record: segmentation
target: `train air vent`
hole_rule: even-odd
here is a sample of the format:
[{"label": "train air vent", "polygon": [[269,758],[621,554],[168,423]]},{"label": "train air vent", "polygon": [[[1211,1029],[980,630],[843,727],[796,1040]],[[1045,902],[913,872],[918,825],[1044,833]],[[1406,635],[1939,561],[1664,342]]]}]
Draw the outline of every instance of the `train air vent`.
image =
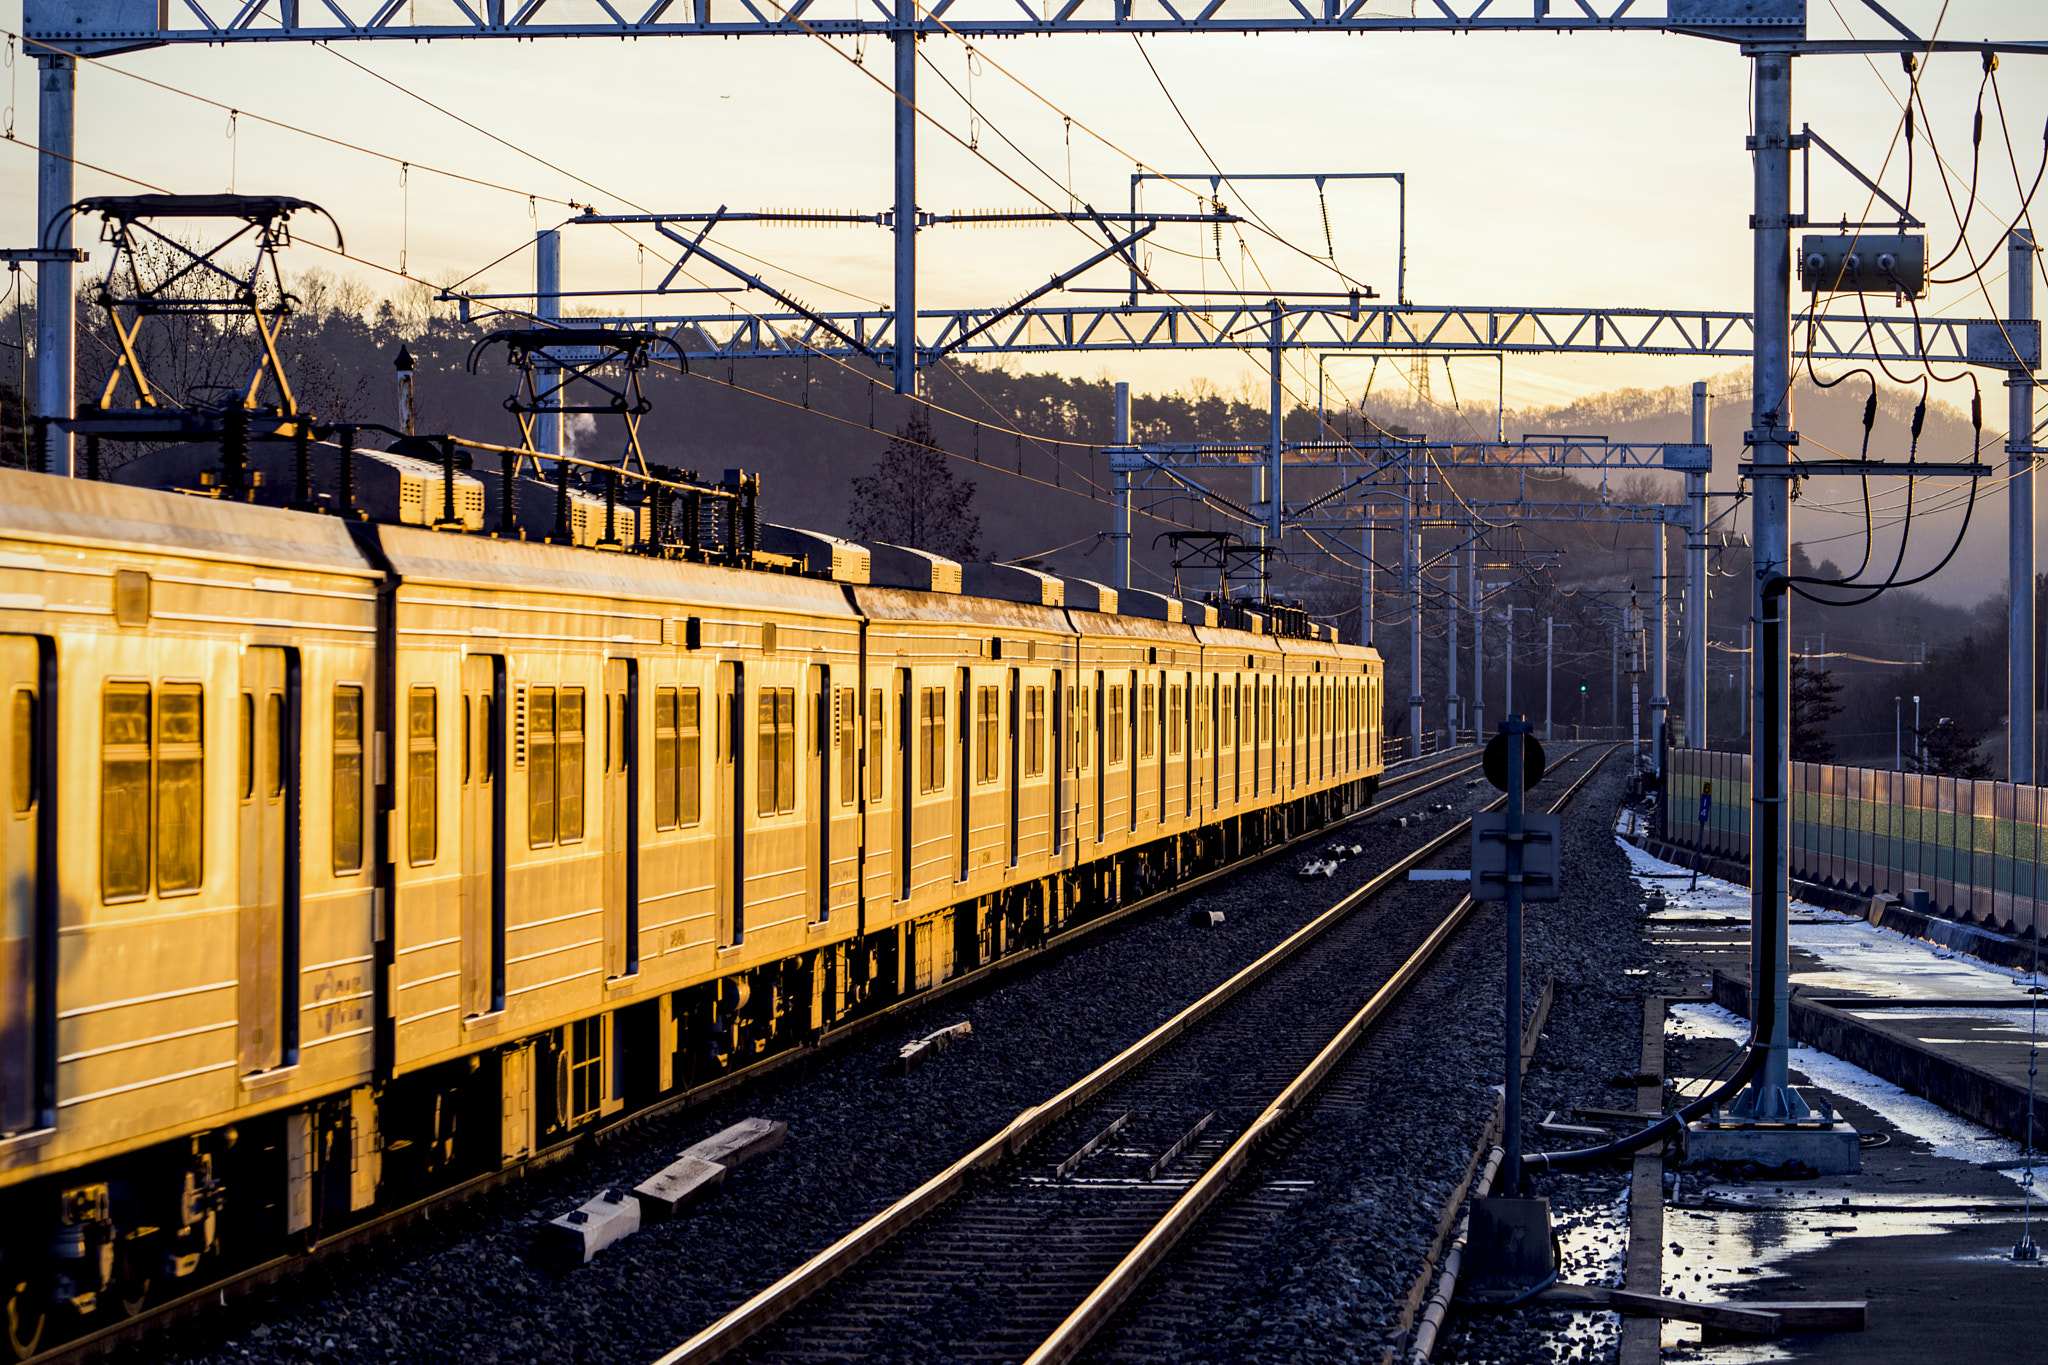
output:
[{"label": "train air vent", "polygon": [[527,766],[528,728],[527,685],[517,684],[514,692],[512,749],[513,748],[513,769],[523,771]]}]

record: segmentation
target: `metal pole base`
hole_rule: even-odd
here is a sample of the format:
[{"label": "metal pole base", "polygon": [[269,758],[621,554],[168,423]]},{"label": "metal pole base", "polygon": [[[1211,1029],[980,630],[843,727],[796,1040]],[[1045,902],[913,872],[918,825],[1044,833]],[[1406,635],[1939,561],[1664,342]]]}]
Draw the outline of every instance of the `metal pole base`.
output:
[{"label": "metal pole base", "polygon": [[1817,1112],[1790,1086],[1751,1087],[1726,1112],[1717,1107],[1709,1117],[1687,1126],[1684,1165],[1731,1163],[1779,1171],[1793,1166],[1821,1175],[1854,1173],[1860,1170],[1861,1137],[1853,1126],[1840,1120],[1823,1100]]},{"label": "metal pole base", "polygon": [[1467,1274],[1460,1297],[1482,1301],[1515,1299],[1541,1289],[1557,1278],[1558,1269],[1547,1198],[1484,1197],[1472,1201],[1466,1253]]}]

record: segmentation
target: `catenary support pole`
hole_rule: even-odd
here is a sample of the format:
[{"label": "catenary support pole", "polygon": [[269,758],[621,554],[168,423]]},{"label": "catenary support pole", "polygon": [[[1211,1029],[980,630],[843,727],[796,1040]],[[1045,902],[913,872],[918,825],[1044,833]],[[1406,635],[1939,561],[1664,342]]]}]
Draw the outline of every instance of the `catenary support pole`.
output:
[{"label": "catenary support pole", "polygon": [[910,395],[916,393],[918,360],[916,269],[916,122],[917,0],[895,0],[896,27],[891,32],[894,60],[894,249],[893,387],[898,394]]},{"label": "catenary support pole", "polygon": [[[1131,503],[1130,470],[1112,462],[1113,496],[1114,586],[1122,591],[1131,588]],[[1120,381],[1115,384],[1113,443],[1120,448],[1130,444],[1130,392],[1128,382]]]},{"label": "catenary support pole", "polygon": [[[37,267],[36,414],[51,421],[47,429],[48,454],[46,472],[70,476],[73,472],[73,435],[53,422],[75,416],[75,323],[74,264],[68,260],[43,260]],[[74,184],[76,57],[65,54],[38,57],[40,92],[38,135],[38,247],[69,249],[73,242],[70,206],[74,201]]]},{"label": "catenary support pole", "polygon": [[1284,488],[1282,441],[1284,421],[1283,370],[1283,313],[1281,303],[1276,299],[1270,303],[1269,439],[1267,491],[1269,502],[1267,518],[1267,536],[1275,554],[1280,553],[1283,545]]},{"label": "catenary support pole", "polygon": [[1412,757],[1422,757],[1423,698],[1421,689],[1422,595],[1419,568],[1421,557],[1420,535],[1407,529],[1411,514],[1412,502],[1403,511],[1403,572],[1410,601],[1409,644],[1410,695],[1409,700],[1409,724]]},{"label": "catenary support pole", "polygon": [[1506,736],[1506,868],[1504,904],[1506,939],[1504,994],[1505,1043],[1502,1133],[1505,1156],[1501,1169],[1501,1197],[1512,1199],[1521,1195],[1523,1063],[1523,920],[1524,822],[1525,738],[1529,726],[1510,712],[1505,714],[1499,730]]},{"label": "catenary support pole", "polygon": [[1504,718],[1511,718],[1515,715],[1514,702],[1514,655],[1513,621],[1516,608],[1511,603],[1504,610],[1505,625],[1503,655],[1504,686],[1503,713]]},{"label": "catenary support pole", "polygon": [[[559,322],[561,314],[560,231],[551,229],[538,232],[536,238],[535,313],[541,325],[553,325]],[[559,367],[541,359],[535,359],[536,384],[540,392],[540,409],[535,418],[535,449],[545,456],[558,457],[565,453],[561,394],[549,392],[558,384]]]},{"label": "catenary support pole", "polygon": [[1374,565],[1373,556],[1375,544],[1371,519],[1369,514],[1361,531],[1361,557],[1360,642],[1369,649],[1376,646],[1374,599]]},{"label": "catenary support pole", "polygon": [[1554,623],[1554,617],[1546,617],[1546,655],[1545,678],[1544,740],[1549,743],[1553,738]]},{"label": "catenary support pole", "polygon": [[1448,570],[1446,594],[1447,683],[1446,705],[1447,729],[1454,743],[1460,726],[1459,708],[1461,700],[1458,688],[1458,672],[1460,663],[1458,643],[1458,595],[1459,573],[1454,564]]},{"label": "catenary support pole", "polygon": [[1649,737],[1652,753],[1661,770],[1669,707],[1667,643],[1667,587],[1670,558],[1667,522],[1658,521],[1654,539],[1656,558],[1653,617],[1651,624],[1651,688]]},{"label": "catenary support pole", "polygon": [[1481,741],[1485,723],[1485,711],[1483,695],[1483,599],[1479,575],[1478,545],[1476,536],[1467,547],[1467,568],[1472,634],[1472,682],[1469,703],[1471,726],[1476,743]]},{"label": "catenary support pole", "polygon": [[1750,1087],[1732,1108],[1736,1116],[1765,1122],[1805,1116],[1808,1109],[1788,1084],[1789,1040],[1788,858],[1790,829],[1789,708],[1789,457],[1796,440],[1791,413],[1790,266],[1792,101],[1792,56],[1764,49],[1754,56],[1754,345],[1751,425],[1744,438],[1752,467],[1753,615],[1758,622],[1753,648],[1751,895],[1752,921],[1751,990],[1769,993],[1775,1004],[1771,1036],[1759,1041],[1765,1056]]},{"label": "catenary support pole", "polygon": [[1610,709],[1610,730],[1619,732],[1619,686],[1621,674],[1621,646],[1622,624],[1618,614],[1612,626],[1611,652]]},{"label": "catenary support pole", "polygon": [[[1709,475],[1700,471],[1685,474],[1689,521],[1686,539],[1684,624],[1685,628],[1685,672],[1684,709],[1686,746],[1697,750],[1706,747],[1706,686],[1709,595],[1706,568],[1706,535]],[[1692,391],[1692,444],[1709,445],[1709,393],[1705,382],[1695,382]]]},{"label": "catenary support pole", "polygon": [[[2009,453],[2009,598],[2008,649],[2009,781],[2022,784],[2035,783],[2037,772],[2034,542],[2035,506],[2032,466],[2034,379],[2026,369],[2015,366],[2008,375],[2009,412],[2007,449]],[[2033,314],[2033,257],[2037,247],[2026,228],[2015,226],[2008,236],[2008,317],[2015,322],[2030,320]]]}]

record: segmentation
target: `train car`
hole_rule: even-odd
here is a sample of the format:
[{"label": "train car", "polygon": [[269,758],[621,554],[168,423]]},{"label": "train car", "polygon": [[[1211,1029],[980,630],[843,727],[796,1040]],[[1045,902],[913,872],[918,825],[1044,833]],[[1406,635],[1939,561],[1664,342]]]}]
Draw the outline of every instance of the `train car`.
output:
[{"label": "train car", "polygon": [[1266,617],[998,565],[956,565],[916,552],[788,533],[808,554],[755,554],[737,566],[426,528],[0,469],[0,768],[9,782],[0,949],[0,1285],[14,1357],[478,1176],[507,1169],[1059,933],[1362,807],[1379,776],[1380,662],[1319,632],[1272,633]]}]

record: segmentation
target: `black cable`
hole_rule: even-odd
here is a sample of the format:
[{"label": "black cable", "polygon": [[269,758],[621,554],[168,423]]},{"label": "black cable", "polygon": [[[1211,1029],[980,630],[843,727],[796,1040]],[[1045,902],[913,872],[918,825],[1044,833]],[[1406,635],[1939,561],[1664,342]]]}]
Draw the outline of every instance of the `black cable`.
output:
[{"label": "black cable", "polygon": [[1945,168],[1937,150],[1937,166],[1942,168],[1942,184],[1953,215],[1958,218],[1958,235],[1956,245],[1940,259],[1926,267],[1929,274],[1946,264],[1966,243],[1967,233],[1977,200],[1984,119],[1982,106],[1984,93],[1996,68],[1996,55],[1987,51],[1984,55],[1984,76],[1980,83],[1973,123],[1970,187],[1965,209],[1958,215]]},{"label": "black cable", "polygon": [[[1913,586],[1926,581],[1942,571],[1955,557],[1967,535],[1977,499],[1977,483],[1972,477],[1970,497],[1966,503],[1963,523],[1949,551],[1929,570],[1910,579],[1896,579],[1897,563],[1891,579],[1875,586],[1863,597],[1844,602],[1838,602],[1806,592],[1797,585],[1803,583],[1815,586],[1862,587],[1870,585],[1842,583],[1805,576],[1787,577],[1786,582],[1791,591],[1816,604],[1832,606],[1856,606],[1870,601],[1892,589]],[[1915,450],[1924,418],[1925,398],[1916,410],[1913,430]],[[1977,446],[1981,449],[1981,405],[1973,405],[1973,424],[1978,437]],[[1909,531],[1913,505],[1911,492],[1913,480],[1909,475],[1906,523]],[[1903,533],[1898,561],[1903,563],[1907,535]]]}]

